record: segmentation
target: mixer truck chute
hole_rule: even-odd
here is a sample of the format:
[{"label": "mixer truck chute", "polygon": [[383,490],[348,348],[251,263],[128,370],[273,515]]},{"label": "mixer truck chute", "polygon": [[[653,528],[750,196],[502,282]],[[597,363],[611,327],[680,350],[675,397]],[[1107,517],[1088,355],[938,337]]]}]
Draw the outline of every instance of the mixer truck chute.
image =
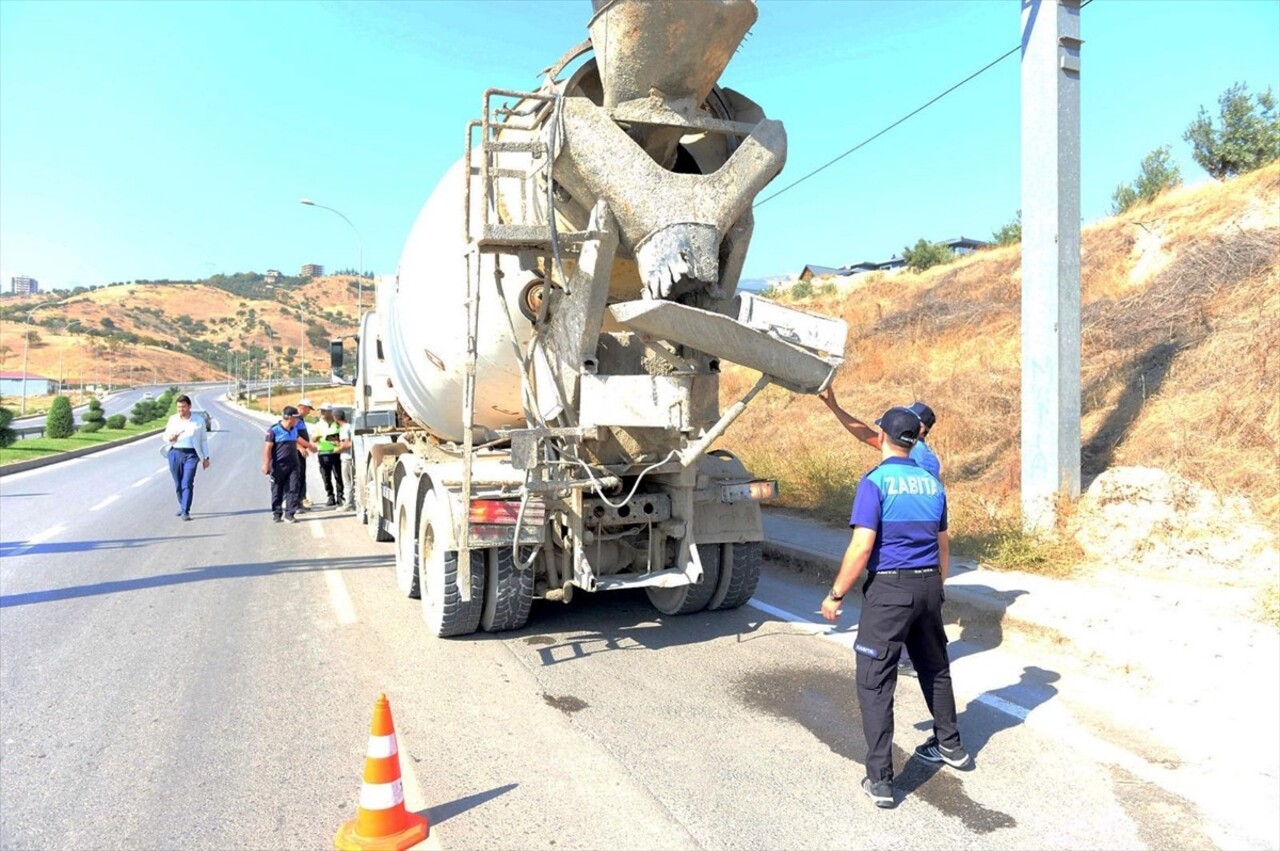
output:
[{"label": "mixer truck chute", "polygon": [[[395,537],[397,586],[420,601],[429,630],[442,636],[518,628],[526,622],[533,598],[568,601],[574,592],[644,587],[654,606],[666,615],[740,606],[752,596],[759,576],[762,534],[759,500],[777,493],[775,484],[756,480],[730,451],[710,447],[769,382],[803,394],[828,387],[841,360],[847,330],[843,322],[776,305],[736,290],[753,228],[751,203],[786,161],[786,133],[751,100],[716,83],[757,13],[754,0],[596,0],[589,41],[561,57],[536,92],[488,90],[463,154],[425,204],[404,248],[398,273],[378,280],[375,310],[363,318],[357,353],[354,436],[360,514],[378,539]],[[724,360],[762,373],[751,392],[720,411],[719,373]],[[589,50],[594,55],[564,71]]]}]

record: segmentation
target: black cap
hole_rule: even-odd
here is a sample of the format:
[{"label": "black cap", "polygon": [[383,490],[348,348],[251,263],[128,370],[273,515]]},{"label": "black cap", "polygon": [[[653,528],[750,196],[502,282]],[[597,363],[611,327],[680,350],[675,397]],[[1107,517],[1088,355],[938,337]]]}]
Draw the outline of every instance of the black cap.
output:
[{"label": "black cap", "polygon": [[282,415],[285,417],[297,417],[299,413],[297,408],[290,406],[285,406],[282,411]]},{"label": "black cap", "polygon": [[919,401],[915,401],[907,408],[915,413],[926,427],[932,429],[936,421],[936,417],[934,411],[926,404]]},{"label": "black cap", "polygon": [[899,406],[888,409],[876,422],[890,441],[901,448],[911,448],[918,440],[921,421],[918,415],[909,408]]}]

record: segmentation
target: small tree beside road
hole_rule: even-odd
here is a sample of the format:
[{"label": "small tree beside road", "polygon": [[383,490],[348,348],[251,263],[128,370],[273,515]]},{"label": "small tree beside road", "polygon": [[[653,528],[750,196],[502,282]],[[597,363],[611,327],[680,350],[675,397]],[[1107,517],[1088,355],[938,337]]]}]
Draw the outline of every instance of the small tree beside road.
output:
[{"label": "small tree beside road", "polygon": [[88,409],[82,417],[82,431],[89,433],[96,432],[102,429],[105,423],[105,417],[101,402],[96,398],[92,398],[88,404]]},{"label": "small tree beside road", "polygon": [[0,407],[0,449],[10,445],[16,440],[16,436],[13,431],[9,426],[13,418],[13,412],[7,408]]},{"label": "small tree beside road", "polygon": [[45,431],[48,438],[66,438],[75,433],[75,424],[71,405],[68,397],[60,395],[54,398],[46,418]]}]

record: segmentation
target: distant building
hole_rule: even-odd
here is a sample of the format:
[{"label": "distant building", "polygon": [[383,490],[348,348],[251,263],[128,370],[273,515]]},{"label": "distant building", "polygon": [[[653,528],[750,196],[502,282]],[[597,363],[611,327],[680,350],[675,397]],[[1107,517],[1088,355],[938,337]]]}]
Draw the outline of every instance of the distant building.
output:
[{"label": "distant building", "polygon": [[40,396],[53,394],[56,380],[29,373],[17,372],[0,372],[0,396],[24,396],[23,386],[25,381],[25,396]]},{"label": "distant building", "polygon": [[306,278],[323,276],[324,270],[323,265],[313,264],[303,264],[300,270],[300,277]]},{"label": "distant building", "polygon": [[25,295],[34,294],[39,292],[39,285],[38,280],[27,276],[13,276],[11,279],[11,293],[19,295]]},{"label": "distant building", "polygon": [[[906,267],[906,260],[901,256],[896,254],[889,259],[880,261],[865,261],[838,267],[829,267],[813,265],[806,265],[799,276],[799,280],[804,281],[820,276],[849,276],[873,271],[892,272]],[[962,236],[942,241],[941,244],[949,248],[956,257],[965,256],[990,246],[990,242],[968,238]]]},{"label": "distant building", "polygon": [[[264,276],[265,282],[270,283],[274,283],[278,281],[281,276],[281,271],[273,269],[268,269]],[[304,270],[309,267],[303,267]]]}]

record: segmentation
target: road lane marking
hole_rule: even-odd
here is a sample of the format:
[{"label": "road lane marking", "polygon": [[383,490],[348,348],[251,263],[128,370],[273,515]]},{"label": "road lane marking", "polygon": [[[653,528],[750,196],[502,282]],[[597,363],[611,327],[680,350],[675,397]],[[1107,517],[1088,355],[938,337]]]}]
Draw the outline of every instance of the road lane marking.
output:
[{"label": "road lane marking", "polygon": [[357,622],[355,610],[341,574],[337,570],[330,568],[324,568],[323,572],[330,592],[330,600],[338,620],[339,624],[352,624]]},{"label": "road lane marking", "polygon": [[108,497],[88,510],[92,511],[97,511],[111,504],[120,498],[119,493]]},{"label": "road lane marking", "polygon": [[138,488],[144,486],[162,472],[164,470],[158,470],[141,479],[131,485],[132,488]]},{"label": "road lane marking", "polygon": [[65,524],[59,524],[44,531],[32,537],[22,544],[5,553],[6,557],[11,557],[21,555],[29,551],[37,546],[62,532],[65,528]]},{"label": "road lane marking", "polygon": [[308,524],[310,527],[312,536],[318,539],[321,539],[325,537],[325,532],[321,521],[317,520]]}]

